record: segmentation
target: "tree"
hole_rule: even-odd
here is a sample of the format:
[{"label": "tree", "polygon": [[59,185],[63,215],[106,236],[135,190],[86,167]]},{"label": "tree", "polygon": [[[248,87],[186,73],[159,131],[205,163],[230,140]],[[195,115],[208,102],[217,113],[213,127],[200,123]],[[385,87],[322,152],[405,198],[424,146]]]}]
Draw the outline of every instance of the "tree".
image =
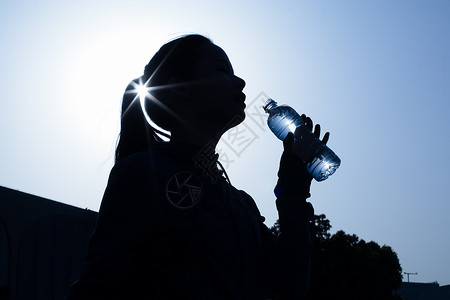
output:
[{"label": "tree", "polygon": [[[355,299],[375,299],[379,300],[388,299],[401,299],[401,297],[393,295],[394,291],[400,288],[402,277],[402,270],[397,255],[390,247],[385,245],[380,247],[376,242],[366,242],[355,235],[350,235],[341,230],[332,235],[329,232],[331,226],[325,215],[316,215],[311,223],[311,229],[313,244],[311,282],[311,286],[307,299],[313,300],[326,299],[344,299],[348,300]],[[277,221],[271,229],[274,234],[279,235],[281,230]]]},{"label": "tree", "polygon": [[314,219],[311,223],[311,230],[312,238],[313,242],[316,247],[316,248],[321,246],[326,240],[330,239],[331,235],[329,232],[330,228],[331,230],[331,225],[329,220],[328,220],[324,214],[320,214],[322,215],[314,215]]}]

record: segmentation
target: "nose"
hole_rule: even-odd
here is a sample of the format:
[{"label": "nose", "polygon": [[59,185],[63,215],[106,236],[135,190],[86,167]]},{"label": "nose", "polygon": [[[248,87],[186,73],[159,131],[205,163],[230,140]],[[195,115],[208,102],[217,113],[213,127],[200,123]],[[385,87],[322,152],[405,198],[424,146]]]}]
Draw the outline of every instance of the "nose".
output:
[{"label": "nose", "polygon": [[234,85],[240,89],[241,91],[245,87],[246,83],[243,79],[237,76],[235,76],[235,81]]}]

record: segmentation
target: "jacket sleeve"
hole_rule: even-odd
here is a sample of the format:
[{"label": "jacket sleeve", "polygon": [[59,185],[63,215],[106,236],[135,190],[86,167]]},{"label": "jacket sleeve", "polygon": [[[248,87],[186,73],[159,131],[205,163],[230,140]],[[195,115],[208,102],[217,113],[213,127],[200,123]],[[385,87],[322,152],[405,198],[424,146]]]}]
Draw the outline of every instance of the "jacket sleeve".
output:
[{"label": "jacket sleeve", "polygon": [[278,299],[304,299],[309,288],[310,276],[310,263],[312,247],[310,228],[310,222],[313,218],[314,212],[312,205],[305,200],[310,197],[309,191],[312,178],[302,161],[295,154],[284,152],[281,158],[277,184],[274,191],[277,198],[276,205],[279,216],[280,233],[278,237],[274,236],[263,223],[263,258],[266,263],[265,267],[269,276],[267,286]]},{"label": "jacket sleeve", "polygon": [[72,285],[67,300],[82,299],[119,299],[125,294],[129,296],[130,291],[125,291],[131,282],[139,274],[133,274],[134,257],[133,253],[137,252],[143,236],[143,232],[147,227],[144,223],[145,218],[143,214],[146,209],[145,185],[140,177],[136,175],[135,170],[128,164],[119,164],[113,168],[104,194],[95,229],[90,240],[87,254],[83,264],[80,279]]}]

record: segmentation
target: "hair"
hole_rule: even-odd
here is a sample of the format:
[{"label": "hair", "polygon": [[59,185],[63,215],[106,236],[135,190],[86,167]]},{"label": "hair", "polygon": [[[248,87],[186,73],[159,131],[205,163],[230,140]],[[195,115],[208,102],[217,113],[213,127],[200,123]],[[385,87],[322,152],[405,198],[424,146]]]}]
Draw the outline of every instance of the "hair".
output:
[{"label": "hair", "polygon": [[[170,79],[174,77],[183,80],[189,80],[192,76],[192,70],[195,64],[200,58],[199,47],[204,44],[214,44],[209,38],[196,34],[192,34],[179,37],[163,45],[159,50],[152,58],[145,68],[142,76],[131,81],[128,85],[123,96],[121,115],[121,129],[115,153],[115,160],[116,164],[122,158],[134,153],[148,150],[152,145],[165,141],[160,137],[163,136],[170,139],[170,135],[159,130],[152,126],[147,120],[135,88],[141,83],[147,83],[146,87],[156,87],[168,84]],[[170,131],[171,127],[171,116],[161,106],[146,97],[145,104],[145,110],[153,122],[160,127]],[[170,110],[171,106],[168,97],[164,96],[163,89],[150,92],[152,100],[157,98],[164,106]]]}]

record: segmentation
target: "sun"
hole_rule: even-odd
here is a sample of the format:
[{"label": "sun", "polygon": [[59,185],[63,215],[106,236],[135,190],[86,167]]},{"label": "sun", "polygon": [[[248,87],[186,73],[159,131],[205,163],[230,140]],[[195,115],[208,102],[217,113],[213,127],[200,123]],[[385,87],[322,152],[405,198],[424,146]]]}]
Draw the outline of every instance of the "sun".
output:
[{"label": "sun", "polygon": [[138,97],[139,97],[141,104],[145,98],[149,96],[149,88],[145,85],[141,83],[136,87],[136,92]]}]

